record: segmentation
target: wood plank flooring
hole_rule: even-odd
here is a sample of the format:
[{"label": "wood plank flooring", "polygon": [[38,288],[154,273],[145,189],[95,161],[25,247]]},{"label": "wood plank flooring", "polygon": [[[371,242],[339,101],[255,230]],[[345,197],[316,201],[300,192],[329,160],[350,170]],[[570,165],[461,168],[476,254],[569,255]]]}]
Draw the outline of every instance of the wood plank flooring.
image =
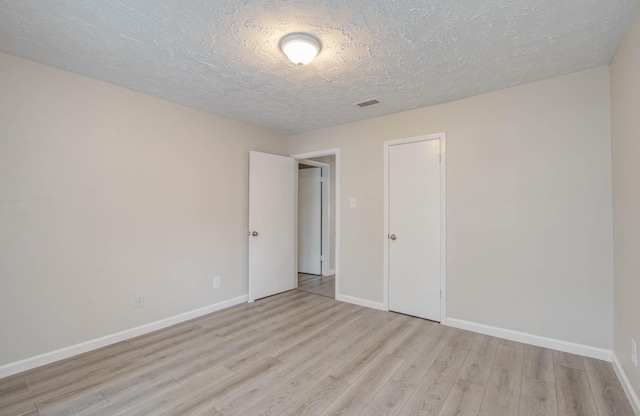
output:
[{"label": "wood plank flooring", "polygon": [[332,298],[335,298],[335,276],[323,276],[298,273],[298,289],[311,293]]},{"label": "wood plank flooring", "polygon": [[488,415],[492,416],[535,415],[634,415],[610,363],[508,341],[456,329],[408,316],[363,308],[299,290],[294,290],[249,304],[243,304],[152,333],[0,380],[0,415],[210,415],[219,416],[260,415]]}]

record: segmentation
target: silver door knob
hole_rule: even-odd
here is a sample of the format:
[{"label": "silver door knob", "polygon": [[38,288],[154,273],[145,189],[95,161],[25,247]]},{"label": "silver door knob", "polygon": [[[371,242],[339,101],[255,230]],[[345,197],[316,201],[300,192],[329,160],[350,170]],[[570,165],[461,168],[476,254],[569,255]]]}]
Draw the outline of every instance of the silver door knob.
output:
[{"label": "silver door knob", "polygon": [[256,231],[252,231],[251,234],[253,237],[256,237],[260,234]]},{"label": "silver door knob", "polygon": [[390,239],[395,241],[397,238],[398,237],[394,234],[391,234],[389,237]]}]

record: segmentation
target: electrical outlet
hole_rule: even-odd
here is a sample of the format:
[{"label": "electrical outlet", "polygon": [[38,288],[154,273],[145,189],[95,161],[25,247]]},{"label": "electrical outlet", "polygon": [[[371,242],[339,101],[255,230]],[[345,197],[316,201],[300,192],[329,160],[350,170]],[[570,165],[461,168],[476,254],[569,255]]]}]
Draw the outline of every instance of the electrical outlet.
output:
[{"label": "electrical outlet", "polygon": [[139,295],[137,296],[136,296],[134,301],[135,303],[134,309],[139,309],[144,307],[144,297],[143,295]]},{"label": "electrical outlet", "polygon": [[638,365],[638,358],[637,345],[634,339],[632,339],[631,342],[631,357],[632,361],[637,368]]},{"label": "electrical outlet", "polygon": [[217,289],[220,288],[221,283],[220,282],[220,276],[217,276],[213,277],[213,289]]}]

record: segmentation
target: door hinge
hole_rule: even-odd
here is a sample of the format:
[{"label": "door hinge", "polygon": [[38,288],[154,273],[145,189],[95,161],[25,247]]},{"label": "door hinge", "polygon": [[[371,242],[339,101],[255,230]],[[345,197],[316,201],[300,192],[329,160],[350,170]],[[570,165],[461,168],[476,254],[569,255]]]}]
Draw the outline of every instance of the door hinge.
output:
[{"label": "door hinge", "polygon": [[320,257],[321,262],[322,261],[324,261],[324,257],[322,254]]}]

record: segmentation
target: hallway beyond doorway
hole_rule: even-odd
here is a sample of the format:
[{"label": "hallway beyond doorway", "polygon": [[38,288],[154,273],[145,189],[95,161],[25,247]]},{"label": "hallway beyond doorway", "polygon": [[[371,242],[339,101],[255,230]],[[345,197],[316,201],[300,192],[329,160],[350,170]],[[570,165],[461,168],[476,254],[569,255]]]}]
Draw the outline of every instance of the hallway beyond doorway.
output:
[{"label": "hallway beyond doorway", "polygon": [[314,275],[302,273],[298,273],[298,289],[315,294],[331,298],[335,298],[335,275],[328,276]]}]

